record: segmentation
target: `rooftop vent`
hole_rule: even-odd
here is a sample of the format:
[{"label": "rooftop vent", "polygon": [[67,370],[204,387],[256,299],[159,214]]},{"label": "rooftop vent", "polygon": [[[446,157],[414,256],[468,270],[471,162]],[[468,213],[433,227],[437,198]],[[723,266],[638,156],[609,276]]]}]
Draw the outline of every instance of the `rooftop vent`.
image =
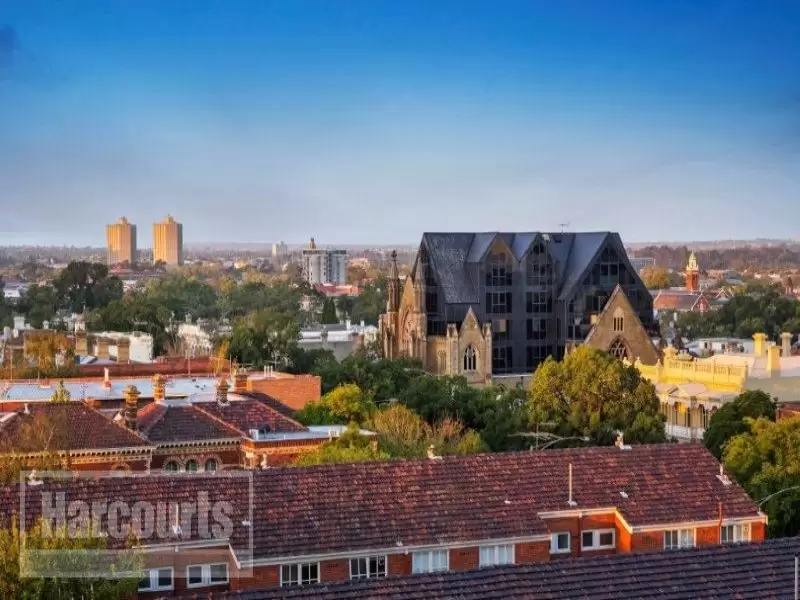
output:
[{"label": "rooftop vent", "polygon": [[728,486],[732,485],[732,482],[728,476],[724,472],[724,468],[722,464],[720,464],[719,474],[716,476],[723,485]]},{"label": "rooftop vent", "polygon": [[620,494],[623,499],[628,499],[629,497],[628,493],[623,490],[624,491],[620,491]]},{"label": "rooftop vent", "polygon": [[617,438],[615,444],[620,450],[631,450],[632,446],[624,444],[624,439],[623,432],[619,431],[617,433]]},{"label": "rooftop vent", "polygon": [[431,444],[428,449],[427,453],[428,459],[433,460],[440,460],[443,458],[440,456],[435,454],[435,449],[433,444]]},{"label": "rooftop vent", "polygon": [[30,486],[38,486],[43,484],[43,480],[39,479],[36,470],[32,470],[27,478],[28,484]]}]

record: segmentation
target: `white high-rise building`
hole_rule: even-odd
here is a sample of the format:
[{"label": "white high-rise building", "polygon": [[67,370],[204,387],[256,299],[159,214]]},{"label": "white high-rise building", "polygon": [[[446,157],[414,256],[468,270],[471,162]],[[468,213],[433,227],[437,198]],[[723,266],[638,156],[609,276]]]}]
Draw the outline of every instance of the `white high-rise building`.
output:
[{"label": "white high-rise building", "polygon": [[314,238],[311,238],[309,246],[302,250],[303,268],[303,277],[310,285],[319,284],[346,285],[347,280],[347,250],[323,249],[317,249]]}]

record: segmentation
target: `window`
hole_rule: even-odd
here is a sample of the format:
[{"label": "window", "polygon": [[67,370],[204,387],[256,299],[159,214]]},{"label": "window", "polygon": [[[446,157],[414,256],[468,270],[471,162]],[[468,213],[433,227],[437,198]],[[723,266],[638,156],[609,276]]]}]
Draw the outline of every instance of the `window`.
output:
[{"label": "window", "polygon": [[608,352],[613,356],[621,360],[628,358],[628,354],[627,347],[624,341],[620,338],[616,338],[611,345]]},{"label": "window", "polygon": [[173,590],[173,570],[170,566],[166,568],[155,568],[144,571],[144,576],[140,581],[138,587],[138,591],[142,592],[147,591]]},{"label": "window", "polygon": [[434,550],[423,552],[414,552],[412,556],[412,573],[425,573],[443,571],[447,571],[449,567],[448,562],[448,550]]},{"label": "window", "polygon": [[526,347],[526,368],[530,371],[535,371],[536,368],[551,355],[551,350],[549,345],[532,345]]},{"label": "window", "polygon": [[491,286],[497,286],[512,285],[512,271],[507,257],[505,253],[501,253],[490,256],[490,264],[486,274],[486,285]]},{"label": "window", "polygon": [[165,463],[163,469],[167,472],[177,472],[178,470],[178,465],[176,461],[167,461],[169,462]]},{"label": "window", "polygon": [[431,287],[426,287],[426,311],[429,313],[436,313],[438,310],[438,299],[436,289]]},{"label": "window", "polygon": [[464,352],[463,363],[463,371],[468,372],[475,371],[477,363],[477,355],[472,345],[471,345],[466,348]]},{"label": "window", "polygon": [[486,309],[488,314],[503,314],[512,312],[512,294],[509,292],[486,292]]},{"label": "window", "polygon": [[438,373],[441,374],[445,374],[447,366],[446,353],[443,351],[439,351],[437,355]]},{"label": "window", "polygon": [[678,530],[670,530],[664,532],[664,549],[674,549],[694,547],[694,529],[682,529]]},{"label": "window", "polygon": [[481,546],[479,549],[479,567],[499,565],[514,564],[514,544],[506,544],[504,545]]},{"label": "window", "polygon": [[212,459],[208,459],[205,463],[204,468],[206,472],[213,472],[217,470],[217,464],[216,460]]},{"label": "window", "polygon": [[185,471],[194,473],[198,471],[198,461],[192,459],[192,460],[187,461],[185,468]]},{"label": "window", "polygon": [[570,551],[571,537],[569,532],[552,533],[551,540],[551,553],[569,553]]},{"label": "window", "polygon": [[492,351],[492,372],[495,374],[500,374],[512,372],[513,363],[512,356],[512,348],[508,347],[503,347],[493,346]]},{"label": "window", "polygon": [[509,340],[510,338],[511,321],[507,319],[492,319],[492,330],[493,340],[500,341]]},{"label": "window", "polygon": [[378,578],[387,576],[387,560],[385,555],[381,556],[375,556],[352,559],[350,561],[350,579],[357,579]]},{"label": "window", "polygon": [[553,311],[552,296],[547,293],[526,292],[526,309],[527,313],[550,313]]},{"label": "window", "polygon": [[581,537],[581,544],[582,550],[595,550],[613,548],[615,547],[615,529],[607,529],[605,530],[591,530],[583,531]]},{"label": "window", "polygon": [[527,327],[527,339],[535,341],[547,340],[547,319],[527,319],[526,329]]},{"label": "window", "polygon": [[186,567],[187,587],[190,588],[224,584],[228,583],[228,565],[224,563],[214,564],[192,565]]},{"label": "window", "polygon": [[613,332],[622,332],[624,329],[624,317],[620,316],[615,316],[613,319]]},{"label": "window", "polygon": [[300,563],[298,564],[286,564],[281,566],[281,586],[304,585],[319,583],[319,563]]},{"label": "window", "polygon": [[526,282],[528,286],[542,286],[551,285],[553,282],[554,267],[543,245],[537,244],[532,249],[527,259],[526,272]]},{"label": "window", "polygon": [[748,542],[751,540],[750,533],[750,524],[744,523],[746,524],[727,525],[720,528],[720,542],[724,544],[733,543]]}]

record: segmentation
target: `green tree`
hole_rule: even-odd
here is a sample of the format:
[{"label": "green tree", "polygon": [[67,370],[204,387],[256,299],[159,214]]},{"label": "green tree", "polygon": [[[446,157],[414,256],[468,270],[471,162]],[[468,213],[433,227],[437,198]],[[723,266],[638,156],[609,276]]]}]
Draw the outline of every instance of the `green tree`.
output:
[{"label": "green tree", "polygon": [[748,390],[739,395],[732,401],[725,404],[713,413],[703,437],[703,442],[706,448],[718,459],[722,458],[725,446],[732,437],[749,431],[748,419],[755,419],[763,417],[773,421],[776,417],[776,403],[770,395],[760,390]]},{"label": "green tree", "polygon": [[372,439],[361,434],[357,425],[351,424],[346,431],[334,440],[321,445],[318,449],[300,456],[295,460],[294,465],[299,466],[304,466],[324,464],[347,463],[389,459],[389,455],[377,449]]},{"label": "green tree", "polygon": [[320,316],[320,323],[324,325],[327,324],[337,324],[339,323],[334,302],[332,298],[326,298],[323,302],[321,315]]},{"label": "green tree", "polygon": [[759,503],[768,516],[768,537],[783,536],[795,536],[800,534],[800,419],[794,418],[784,419],[776,422],[764,417],[756,419],[746,419],[750,431],[732,437],[724,448],[723,460],[726,468],[755,500]]},{"label": "green tree", "polygon": [[58,302],[54,288],[50,286],[43,285],[31,284],[21,298],[17,307],[18,311],[25,316],[27,322],[34,328],[42,328],[44,321],[52,321],[58,306]]},{"label": "green tree", "polygon": [[641,278],[648,289],[662,289],[670,287],[670,280],[669,273],[666,268],[660,267],[650,266],[642,269],[640,273]]},{"label": "green tree", "polygon": [[[135,540],[131,539],[127,544],[128,552],[115,552],[113,564],[107,566],[107,571],[94,577],[68,578],[45,576],[49,567],[59,571],[64,568],[63,552],[48,556],[40,554],[34,559],[30,553],[37,551],[69,551],[68,565],[69,571],[77,573],[96,572],[97,567],[92,553],[107,548],[106,538],[88,535],[82,536],[70,535],[65,529],[52,531],[44,528],[40,522],[22,532],[15,517],[0,529],[0,598],[26,600],[76,599],[95,600],[123,600],[135,596],[139,579],[136,575],[126,577],[122,574],[142,572],[144,555],[137,549]],[[40,572],[42,577],[28,576]]]},{"label": "green tree", "polygon": [[529,394],[528,407],[531,423],[550,426],[555,434],[567,437],[590,437],[597,445],[613,444],[617,431],[622,431],[627,441],[649,443],[665,441],[664,423],[654,386],[640,375],[635,367],[626,365],[606,353],[580,345],[559,363],[550,358],[539,366],[532,379]]},{"label": "green tree", "polygon": [[86,309],[100,308],[112,301],[120,299],[123,294],[123,286],[121,280],[115,276],[109,276],[108,267],[101,263],[91,263],[83,261],[73,261],[68,264],[53,281],[53,286],[56,291],[59,306],[66,308],[75,313],[81,313]]},{"label": "green tree", "polygon": [[381,275],[373,281],[362,284],[359,295],[354,299],[350,317],[355,322],[359,322],[363,320],[367,325],[376,325],[377,327],[379,315],[385,312],[387,299],[387,280],[385,276]]},{"label": "green tree", "polygon": [[13,318],[12,320],[13,312],[4,294],[4,283],[2,277],[0,277],[0,327],[9,326],[13,323]]},{"label": "green tree", "polygon": [[229,352],[234,359],[243,364],[259,367],[269,364],[287,365],[290,353],[297,344],[299,337],[299,326],[296,320],[290,316],[270,309],[264,309],[236,320],[230,340]]},{"label": "green tree", "polygon": [[300,411],[296,414],[296,418],[301,422],[308,425],[339,424],[345,424],[350,422],[365,423],[369,417],[376,409],[371,393],[362,391],[356,384],[345,384],[337,387],[326,394],[316,402],[310,402]]}]

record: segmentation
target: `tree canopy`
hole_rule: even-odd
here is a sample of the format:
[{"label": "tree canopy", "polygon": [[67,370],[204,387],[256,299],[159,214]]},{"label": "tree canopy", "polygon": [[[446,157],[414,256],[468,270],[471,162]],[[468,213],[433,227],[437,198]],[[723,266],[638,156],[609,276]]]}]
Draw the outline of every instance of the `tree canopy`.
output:
[{"label": "tree canopy", "polygon": [[371,393],[363,391],[356,385],[351,383],[338,386],[326,394],[318,401],[309,403],[300,411],[296,414],[296,418],[301,422],[307,425],[346,424],[351,422],[364,423],[376,409]]},{"label": "tree canopy", "polygon": [[800,534],[800,418],[788,418],[776,422],[764,417],[753,420],[748,418],[746,422],[750,431],[732,437],[724,448],[723,458],[725,467],[758,503],[768,516],[768,536],[795,536]]},{"label": "tree canopy", "polygon": [[755,419],[763,417],[773,421],[776,417],[776,404],[770,395],[760,390],[752,391],[748,390],[737,396],[734,400],[723,405],[712,414],[703,437],[703,442],[706,448],[718,459],[722,458],[724,448],[728,441],[735,436],[749,431],[748,419]]},{"label": "tree canopy", "polygon": [[354,423],[336,439],[322,444],[318,449],[300,456],[293,463],[298,466],[304,466],[324,464],[347,463],[386,459],[390,458],[389,454],[377,449],[372,439],[361,434],[358,426]]},{"label": "tree canopy", "polygon": [[618,431],[623,431],[625,440],[640,443],[665,442],[664,421],[654,387],[632,366],[628,366],[606,353],[582,345],[567,355],[561,363],[549,358],[540,365],[532,378],[528,407],[531,424],[538,424],[563,437],[589,437],[597,444],[612,444]]}]

